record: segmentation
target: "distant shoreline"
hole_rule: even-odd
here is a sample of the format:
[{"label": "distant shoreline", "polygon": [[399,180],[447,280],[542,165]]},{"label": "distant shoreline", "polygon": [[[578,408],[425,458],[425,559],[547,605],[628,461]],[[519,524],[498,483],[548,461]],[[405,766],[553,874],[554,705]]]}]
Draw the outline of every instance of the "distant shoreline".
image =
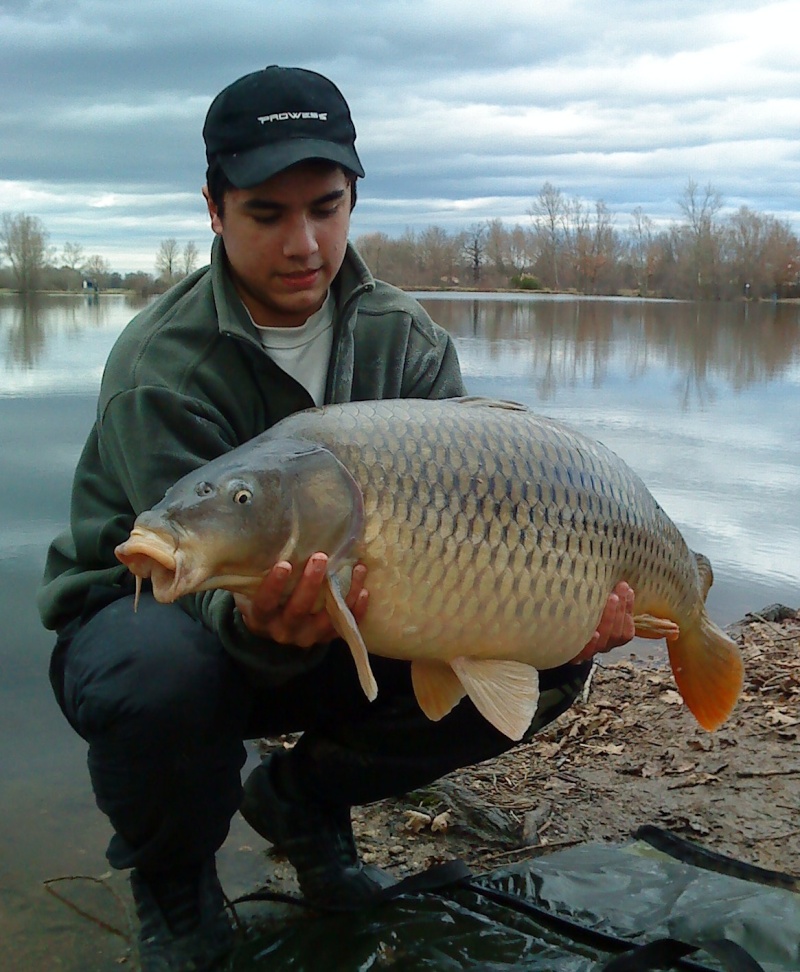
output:
[{"label": "distant shoreline", "polygon": [[[763,298],[759,297],[693,301],[686,298],[650,295],[645,296],[632,292],[623,292],[615,294],[592,294],[569,290],[558,290],[540,289],[487,287],[483,288],[445,286],[419,286],[403,285],[398,288],[409,293],[497,294],[546,297],[555,296],[606,300],[619,298],[646,301],[672,301],[686,303],[704,303],[725,304],[748,303],[774,303],[787,304],[800,303],[800,297]],[[89,292],[81,291],[38,290],[24,292],[10,288],[0,288],[0,296],[65,297],[129,296],[136,297],[142,296],[135,290],[120,288],[112,288]],[[148,296],[157,296],[167,291],[162,291]]]}]

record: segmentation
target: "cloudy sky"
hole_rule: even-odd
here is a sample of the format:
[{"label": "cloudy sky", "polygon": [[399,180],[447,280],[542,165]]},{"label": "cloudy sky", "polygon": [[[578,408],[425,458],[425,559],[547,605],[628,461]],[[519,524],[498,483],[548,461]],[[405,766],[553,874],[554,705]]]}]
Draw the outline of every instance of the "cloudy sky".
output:
[{"label": "cloudy sky", "polygon": [[784,219],[800,233],[800,54],[797,0],[770,3],[750,0],[270,0],[0,0],[0,210],[40,216],[57,248],[70,240],[106,257],[115,270],[152,269],[160,240],[194,241],[205,255],[211,238],[200,193],[205,165],[201,129],[209,102],[229,81],[271,63],[300,65],[325,73],[340,86],[351,105],[367,177],[360,187],[352,235],[381,230],[393,235],[434,224],[455,230],[492,217],[526,225],[532,201],[547,180],[569,197],[605,201],[622,229],[637,206],[659,223],[679,220],[678,200],[689,179],[720,191],[727,212],[743,206]]}]

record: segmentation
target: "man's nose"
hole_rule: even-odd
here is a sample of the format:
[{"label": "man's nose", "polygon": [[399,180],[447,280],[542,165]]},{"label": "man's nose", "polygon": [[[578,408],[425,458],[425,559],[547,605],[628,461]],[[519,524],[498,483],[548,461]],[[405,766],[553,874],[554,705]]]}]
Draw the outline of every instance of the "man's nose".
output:
[{"label": "man's nose", "polygon": [[316,237],[316,229],[313,221],[306,216],[301,216],[293,220],[288,230],[284,245],[284,254],[289,257],[308,256],[314,253],[319,249]]}]

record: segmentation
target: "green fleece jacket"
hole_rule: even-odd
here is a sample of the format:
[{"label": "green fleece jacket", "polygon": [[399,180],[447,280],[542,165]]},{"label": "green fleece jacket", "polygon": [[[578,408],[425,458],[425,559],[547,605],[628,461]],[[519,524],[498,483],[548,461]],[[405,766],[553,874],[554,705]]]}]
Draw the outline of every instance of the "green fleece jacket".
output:
[{"label": "green fleece jacket", "polygon": [[[130,322],[112,349],[103,375],[96,420],[77,466],[72,492],[70,528],[52,541],[38,600],[44,626],[57,630],[80,615],[91,586],[128,586],[131,577],[114,556],[114,548],[127,537],[137,514],[158,502],[171,484],[195,468],[245,442],[288,415],[314,405],[307,391],[268,357],[227,273],[223,244],[216,239],[210,265],[183,280]],[[333,288],[336,305],[333,346],[328,368],[326,402],[408,397],[440,399],[465,394],[453,341],[408,294],[375,279],[354,249],[350,246]],[[216,633],[233,656],[260,669],[266,677],[278,683],[315,661],[320,652],[303,652],[255,638],[243,624],[229,593],[217,591],[182,598],[182,607]]]}]

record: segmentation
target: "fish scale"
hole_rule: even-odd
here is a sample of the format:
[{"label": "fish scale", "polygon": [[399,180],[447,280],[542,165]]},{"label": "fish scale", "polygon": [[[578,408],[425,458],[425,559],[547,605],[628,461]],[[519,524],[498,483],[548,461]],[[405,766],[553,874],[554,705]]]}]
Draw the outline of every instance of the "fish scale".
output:
[{"label": "fish scale", "polygon": [[[469,399],[436,402],[410,399],[333,405],[291,415],[263,434],[182,479],[153,510],[141,515],[117,556],[141,577],[150,577],[157,600],[220,586],[252,595],[262,576],[281,558],[299,568],[316,549],[330,554],[325,603],[335,625],[351,648],[363,687],[371,698],[377,691],[367,652],[409,660],[418,701],[430,718],[443,718],[466,692],[483,714],[504,733],[519,739],[533,716],[538,695],[537,671],[571,661],[590,639],[611,590],[624,579],[636,590],[637,634],[670,638],[670,659],[680,691],[702,725],[713,729],[727,716],[741,688],[742,666],[735,644],[708,619],[703,602],[711,582],[710,564],[695,555],[638,476],[606,447],[571,428],[513,404]],[[370,608],[357,626],[341,594],[346,571],[358,560],[366,564]]]}]

